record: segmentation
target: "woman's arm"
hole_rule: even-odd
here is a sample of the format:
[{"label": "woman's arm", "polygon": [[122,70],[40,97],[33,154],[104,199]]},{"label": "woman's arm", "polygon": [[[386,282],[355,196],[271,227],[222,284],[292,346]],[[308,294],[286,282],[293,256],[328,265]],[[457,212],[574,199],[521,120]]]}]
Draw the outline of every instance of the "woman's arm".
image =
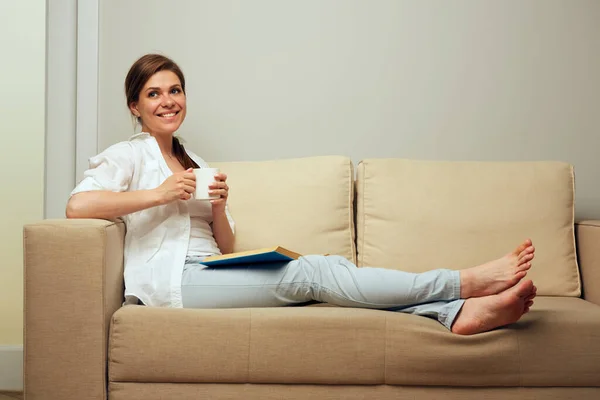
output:
[{"label": "woman's arm", "polygon": [[213,224],[212,222],[213,235],[222,254],[228,254],[233,252],[234,239],[234,235],[224,209],[213,212]]},{"label": "woman's arm", "polygon": [[191,193],[195,192],[195,176],[191,168],[182,172],[175,173],[168,178],[156,189],[116,192],[101,190],[96,190],[77,193],[71,197],[67,205],[66,214],[67,218],[82,218],[113,219],[152,207],[169,203],[176,200],[187,200],[191,198]]},{"label": "woman's arm", "polygon": [[72,196],[68,202],[66,210],[66,214],[67,218],[87,218],[112,220],[122,216],[162,204],[162,199],[160,194],[155,190],[138,190],[140,191],[122,192],[100,191],[91,191],[78,193]]}]

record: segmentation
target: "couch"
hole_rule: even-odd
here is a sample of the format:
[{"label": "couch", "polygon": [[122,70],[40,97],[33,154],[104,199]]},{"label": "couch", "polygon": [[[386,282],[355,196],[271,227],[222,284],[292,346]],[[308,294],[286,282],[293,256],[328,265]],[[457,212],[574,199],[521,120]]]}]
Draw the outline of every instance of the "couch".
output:
[{"label": "couch", "polygon": [[339,254],[352,260],[359,266],[373,266],[417,272],[435,268],[462,269],[503,255],[529,236],[536,246],[536,258],[529,274],[538,287],[538,296],[530,312],[515,324],[472,336],[455,335],[433,319],[389,311],[345,308],[322,304],[282,308],[210,309],[165,309],[123,304],[123,242],[126,228],[120,221],[48,219],[24,227],[25,297],[25,395],[28,400],[272,399],[600,399],[600,221],[574,221],[574,173],[571,165],[559,162],[453,162],[393,159],[365,159],[355,166],[348,157],[328,156],[255,162],[212,163],[229,175],[230,195],[229,206],[236,223],[236,251],[279,245],[304,254]]}]

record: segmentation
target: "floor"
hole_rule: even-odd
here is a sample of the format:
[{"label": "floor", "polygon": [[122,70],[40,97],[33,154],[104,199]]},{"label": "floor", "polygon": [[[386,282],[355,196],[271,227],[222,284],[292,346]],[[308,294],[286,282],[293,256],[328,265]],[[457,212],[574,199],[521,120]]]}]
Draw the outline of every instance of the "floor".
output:
[{"label": "floor", "polygon": [[0,392],[0,400],[12,400],[16,399],[23,400],[23,394],[20,392]]}]

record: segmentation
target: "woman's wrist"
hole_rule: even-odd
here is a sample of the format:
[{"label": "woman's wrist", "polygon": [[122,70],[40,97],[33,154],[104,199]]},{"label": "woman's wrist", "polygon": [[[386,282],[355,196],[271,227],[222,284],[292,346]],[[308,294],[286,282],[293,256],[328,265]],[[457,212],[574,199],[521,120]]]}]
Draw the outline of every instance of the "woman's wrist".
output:
[{"label": "woman's wrist", "polygon": [[158,206],[166,204],[166,202],[162,193],[157,188],[155,189],[147,190],[145,194],[146,194],[148,200],[152,206]]},{"label": "woman's wrist", "polygon": [[212,208],[212,212],[213,218],[215,217],[222,216],[226,216],[225,208],[224,204],[223,206],[217,206],[213,205]]}]

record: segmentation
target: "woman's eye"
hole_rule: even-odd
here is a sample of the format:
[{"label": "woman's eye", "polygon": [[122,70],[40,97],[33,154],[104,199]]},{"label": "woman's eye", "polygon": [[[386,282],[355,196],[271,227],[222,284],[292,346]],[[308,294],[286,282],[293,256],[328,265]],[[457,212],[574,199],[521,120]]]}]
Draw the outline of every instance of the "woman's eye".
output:
[{"label": "woman's eye", "polygon": [[178,88],[173,88],[171,91],[172,94],[177,94],[181,92],[182,91]]},{"label": "woman's eye", "polygon": [[159,94],[155,91],[151,91],[153,92],[149,92],[148,97],[155,97]]}]

